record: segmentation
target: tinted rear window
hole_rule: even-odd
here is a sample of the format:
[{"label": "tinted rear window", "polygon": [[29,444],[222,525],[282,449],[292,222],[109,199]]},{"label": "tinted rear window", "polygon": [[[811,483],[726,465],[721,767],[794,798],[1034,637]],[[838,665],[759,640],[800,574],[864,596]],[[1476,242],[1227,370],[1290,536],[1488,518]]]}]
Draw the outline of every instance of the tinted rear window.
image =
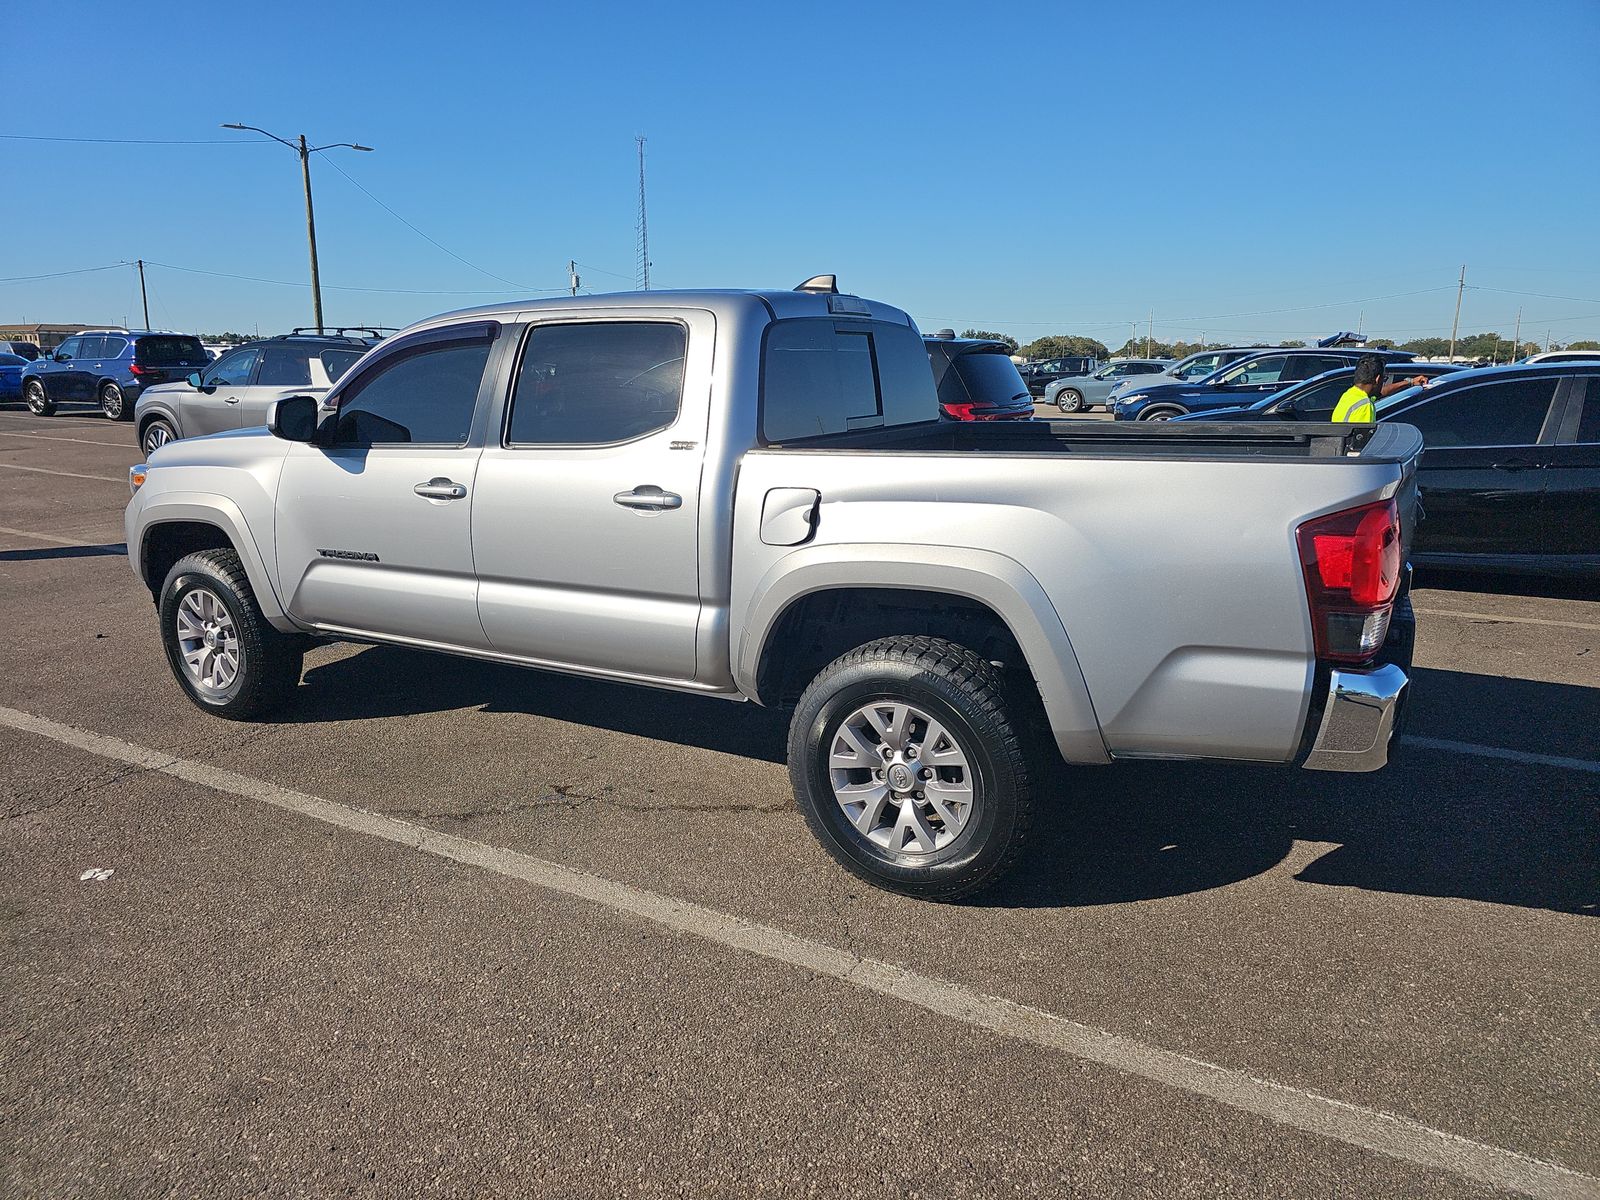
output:
[{"label": "tinted rear window", "polygon": [[[1027,389],[1010,357],[1001,353],[972,352],[956,357],[952,372],[948,373],[940,399],[946,404],[971,402],[981,404],[1004,405],[1028,397]],[[959,394],[964,383],[966,394]]]},{"label": "tinted rear window", "polygon": [[761,417],[763,437],[771,443],[859,429],[935,420],[937,408],[927,350],[922,338],[911,327],[885,322],[836,318],[804,318],[779,321],[768,328],[764,350]]},{"label": "tinted rear window", "polygon": [[182,336],[150,336],[136,339],[136,359],[141,365],[202,367],[210,361],[198,338]]}]

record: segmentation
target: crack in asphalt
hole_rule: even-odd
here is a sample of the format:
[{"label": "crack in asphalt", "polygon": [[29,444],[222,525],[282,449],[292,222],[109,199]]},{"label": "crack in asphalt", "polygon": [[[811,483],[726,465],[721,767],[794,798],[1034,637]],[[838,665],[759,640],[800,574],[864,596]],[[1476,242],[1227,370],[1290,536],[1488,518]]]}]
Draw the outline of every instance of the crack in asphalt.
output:
[{"label": "crack in asphalt", "polygon": [[460,809],[384,809],[387,815],[417,819],[468,822],[481,818],[550,809],[576,810],[592,805],[601,805],[620,812],[645,813],[679,812],[686,813],[716,812],[725,813],[771,814],[787,810],[792,806],[788,800],[767,804],[670,803],[652,804],[619,801],[603,794],[593,794],[577,791],[574,785],[553,785],[550,791],[532,800],[502,805],[479,806]]}]

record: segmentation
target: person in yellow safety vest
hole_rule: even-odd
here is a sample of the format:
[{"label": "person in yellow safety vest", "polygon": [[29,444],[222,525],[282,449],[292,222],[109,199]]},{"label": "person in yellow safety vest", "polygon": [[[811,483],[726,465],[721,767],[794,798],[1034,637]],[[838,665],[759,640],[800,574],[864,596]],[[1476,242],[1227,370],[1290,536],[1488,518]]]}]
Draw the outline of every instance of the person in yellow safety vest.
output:
[{"label": "person in yellow safety vest", "polygon": [[1353,385],[1342,394],[1335,407],[1331,417],[1332,422],[1371,423],[1376,421],[1375,401],[1408,387],[1425,383],[1426,377],[1421,375],[1395,380],[1387,384],[1381,383],[1384,371],[1384,360],[1377,355],[1367,354],[1358,358]]}]

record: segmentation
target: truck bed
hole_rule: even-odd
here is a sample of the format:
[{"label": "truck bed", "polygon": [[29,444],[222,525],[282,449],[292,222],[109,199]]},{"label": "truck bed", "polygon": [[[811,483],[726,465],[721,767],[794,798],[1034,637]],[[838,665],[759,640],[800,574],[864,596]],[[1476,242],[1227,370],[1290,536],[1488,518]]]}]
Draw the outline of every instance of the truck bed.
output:
[{"label": "truck bed", "polygon": [[1135,423],[1039,420],[1031,422],[929,422],[794,440],[772,447],[790,450],[1031,455],[1070,455],[1186,461],[1200,459],[1244,460],[1266,458],[1358,459],[1365,463],[1402,462],[1420,450],[1420,436],[1408,426],[1265,422],[1213,426],[1202,423]]}]

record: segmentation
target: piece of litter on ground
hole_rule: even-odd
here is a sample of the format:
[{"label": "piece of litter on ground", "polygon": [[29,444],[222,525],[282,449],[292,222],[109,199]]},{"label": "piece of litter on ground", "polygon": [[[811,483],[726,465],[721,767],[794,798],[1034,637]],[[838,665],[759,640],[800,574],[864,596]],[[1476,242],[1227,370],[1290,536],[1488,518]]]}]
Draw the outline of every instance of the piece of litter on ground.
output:
[{"label": "piece of litter on ground", "polygon": [[80,875],[80,881],[102,881],[110,878],[114,872],[114,868],[100,868],[92,867],[83,871]]}]

